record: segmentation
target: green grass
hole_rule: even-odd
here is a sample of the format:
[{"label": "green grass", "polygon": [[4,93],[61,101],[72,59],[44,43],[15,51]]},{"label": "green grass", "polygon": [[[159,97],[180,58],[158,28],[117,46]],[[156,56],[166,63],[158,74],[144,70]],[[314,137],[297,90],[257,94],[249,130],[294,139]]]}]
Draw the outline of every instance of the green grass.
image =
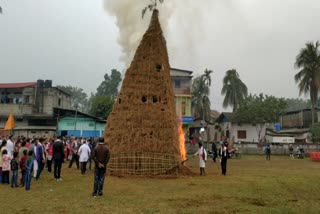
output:
[{"label": "green grass", "polygon": [[[89,171],[85,176],[80,175],[79,170],[67,168],[65,163],[62,172],[63,181],[58,182],[53,179],[53,175],[44,171],[41,180],[32,182],[31,191],[27,192],[21,187],[12,189],[8,186],[0,185],[0,213],[56,213],[60,214],[67,213],[177,213],[279,213],[320,213],[320,162],[313,162],[308,159],[298,160],[291,160],[287,157],[279,156],[272,156],[270,161],[265,161],[264,156],[243,156],[241,160],[229,160],[227,177],[220,175],[220,165],[209,160],[206,169],[207,175],[203,177],[198,176],[192,177],[182,177],[174,179],[119,178],[107,176],[104,189],[105,195],[102,197],[92,198],[93,173]],[[186,163],[198,174],[198,160],[194,158]]]}]

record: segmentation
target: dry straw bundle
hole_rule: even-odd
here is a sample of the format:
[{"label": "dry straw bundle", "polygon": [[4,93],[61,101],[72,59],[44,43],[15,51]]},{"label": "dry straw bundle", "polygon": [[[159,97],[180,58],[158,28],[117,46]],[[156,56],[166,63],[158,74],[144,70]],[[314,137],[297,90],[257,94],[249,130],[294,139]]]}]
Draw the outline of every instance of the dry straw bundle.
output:
[{"label": "dry straw bundle", "polygon": [[105,135],[105,139],[110,148],[111,154],[111,159],[108,167],[112,174],[117,175],[139,175],[154,176],[166,174],[171,174],[175,175],[179,172],[181,163],[178,133],[178,124],[175,106],[174,96],[170,74],[170,68],[166,46],[166,42],[163,36],[160,24],[158,18],[158,11],[154,10],[150,24],[136,52],[133,60],[126,73],[118,98],[108,119]]}]

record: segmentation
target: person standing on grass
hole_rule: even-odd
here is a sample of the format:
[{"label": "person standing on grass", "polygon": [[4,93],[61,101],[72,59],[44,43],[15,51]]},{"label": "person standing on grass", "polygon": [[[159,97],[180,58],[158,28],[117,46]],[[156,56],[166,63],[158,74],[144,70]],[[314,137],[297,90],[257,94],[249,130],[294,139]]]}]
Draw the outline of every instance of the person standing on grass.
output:
[{"label": "person standing on grass", "polygon": [[271,153],[271,149],[270,144],[267,144],[265,150],[266,156],[266,160],[270,160]]},{"label": "person standing on grass", "polygon": [[4,139],[3,139],[1,144],[0,147],[0,183],[4,182],[3,181],[3,172],[2,174],[3,170],[2,172],[3,163],[2,154],[3,152],[6,148],[7,141]]},{"label": "person standing on grass", "polygon": [[213,158],[212,156],[213,160],[214,164],[216,161],[217,155],[218,157],[217,150],[217,146],[215,142],[213,142],[212,145],[212,154]]},{"label": "person standing on grass", "polygon": [[221,148],[219,150],[220,161],[221,165],[222,175],[226,176],[227,168],[227,161],[230,156],[229,154],[228,147],[228,142],[226,141],[225,140],[222,144]]},{"label": "person standing on grass", "polygon": [[88,145],[88,142],[87,141],[83,143],[80,147],[78,151],[79,157],[80,166],[81,170],[81,174],[83,174],[84,175],[86,171],[86,167],[88,160],[90,156],[91,151]]},{"label": "person standing on grass", "polygon": [[[39,140],[35,138],[35,140],[34,138],[31,142],[31,144],[29,148],[29,152],[30,150],[33,151],[33,155],[36,157],[37,155],[36,151],[37,152],[36,146],[38,141]],[[38,163],[36,159],[36,158],[34,158],[33,171],[33,177],[36,177],[38,169]]]},{"label": "person standing on grass", "polygon": [[104,142],[104,138],[100,137],[102,138],[99,138],[99,142],[93,151],[93,159],[95,163],[94,185],[92,196],[95,197],[98,195],[101,196],[103,195],[103,189],[104,181],[107,170],[107,165],[109,161],[110,157],[110,152],[108,147]]},{"label": "person standing on grass", "polygon": [[53,148],[54,140],[53,139],[49,139],[49,143],[46,146],[47,161],[47,165],[48,171],[50,174],[52,170],[52,164],[53,152]]},{"label": "person standing on grass", "polygon": [[289,146],[289,150],[290,158],[293,159],[294,159],[294,154],[293,153],[294,149],[291,143]]},{"label": "person standing on grass", "polygon": [[21,183],[23,187],[25,186],[26,172],[26,164],[28,156],[27,155],[28,151],[27,150],[23,150],[23,155],[19,163],[20,164],[21,174]]},{"label": "person standing on grass", "polygon": [[9,184],[10,165],[10,163],[12,159],[12,157],[8,155],[8,153],[6,149],[4,149],[2,153],[2,162],[3,160],[2,169],[2,183],[4,184],[6,184],[4,183]]},{"label": "person standing on grass", "polygon": [[43,146],[45,139],[41,137],[36,145],[36,159],[38,167],[36,175],[36,180],[38,180],[39,179],[45,164],[46,158],[44,144]]},{"label": "person standing on grass", "polygon": [[10,163],[12,174],[11,182],[11,186],[12,188],[14,187],[18,187],[18,171],[19,167],[18,158],[18,152],[14,152],[13,154],[13,158]]},{"label": "person standing on grass", "polygon": [[91,154],[88,161],[89,165],[89,169],[91,172],[92,166],[91,168],[92,164],[92,152],[94,149],[96,145],[97,144],[96,139],[90,138],[89,140],[89,144],[88,144],[91,151]]},{"label": "person standing on grass", "polygon": [[13,157],[13,154],[15,146],[13,142],[12,141],[12,136],[10,135],[9,137],[8,135],[6,148],[8,155],[8,156]]},{"label": "person standing on grass", "polygon": [[62,163],[64,159],[64,146],[60,136],[58,136],[57,139],[53,145],[53,151],[54,169],[54,177],[57,181],[61,181],[61,171]]},{"label": "person standing on grass", "polygon": [[32,175],[33,167],[35,158],[34,157],[34,152],[33,150],[29,150],[28,153],[28,157],[26,163],[25,181],[25,187],[26,191],[29,191],[31,187]]},{"label": "person standing on grass", "polygon": [[24,150],[28,150],[28,148],[26,146],[26,142],[24,139],[21,144],[21,147],[19,148],[18,157],[18,161],[20,162],[22,157],[24,156],[23,153]]},{"label": "person standing on grass", "polygon": [[198,150],[194,155],[194,156],[198,155],[199,159],[200,175],[200,176],[205,175],[205,165],[207,158],[207,153],[203,146],[201,142],[198,142],[198,146],[199,146]]},{"label": "person standing on grass", "polygon": [[78,170],[79,168],[79,158],[78,154],[79,144],[77,136],[72,143],[72,152],[71,150],[72,154],[72,158],[69,164],[69,168],[71,168],[73,164],[74,160],[76,162],[77,168]]}]

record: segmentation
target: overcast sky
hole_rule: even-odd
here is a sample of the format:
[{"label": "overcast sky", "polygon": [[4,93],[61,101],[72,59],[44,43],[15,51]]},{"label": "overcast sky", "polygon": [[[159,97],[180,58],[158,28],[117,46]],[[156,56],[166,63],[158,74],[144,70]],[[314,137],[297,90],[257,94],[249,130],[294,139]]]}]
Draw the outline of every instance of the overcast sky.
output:
[{"label": "overcast sky", "polygon": [[[226,71],[233,68],[237,69],[241,79],[247,86],[251,94],[263,93],[280,97],[295,98],[299,96],[296,84],[293,77],[297,72],[294,68],[295,57],[306,42],[320,40],[320,0],[174,0],[176,5],[168,0],[167,7],[180,7],[168,9],[160,7],[160,14],[165,14],[168,22],[164,24],[171,67],[186,69],[194,71],[194,76],[200,75],[205,68],[213,70],[211,93],[212,108],[222,111],[222,103],[223,99],[221,95],[222,81]],[[17,82],[28,82],[40,79],[53,79],[53,84],[70,85],[83,88],[87,92],[94,92],[103,79],[104,74],[114,68],[124,72],[126,64],[121,58],[123,47],[118,43],[120,34],[116,11],[104,9],[104,0],[0,0],[4,12],[0,16],[0,83]],[[105,0],[126,4],[129,0]],[[150,21],[140,19],[140,13],[136,13],[141,23]],[[161,10],[171,10],[169,15],[165,12]],[[128,6],[128,13],[132,12]]]}]

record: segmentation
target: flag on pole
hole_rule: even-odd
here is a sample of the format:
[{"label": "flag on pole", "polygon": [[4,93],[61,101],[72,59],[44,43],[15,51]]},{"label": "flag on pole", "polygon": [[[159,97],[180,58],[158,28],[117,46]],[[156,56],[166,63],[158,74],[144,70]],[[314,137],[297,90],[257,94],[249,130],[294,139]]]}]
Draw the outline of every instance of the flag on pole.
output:
[{"label": "flag on pole", "polygon": [[15,128],[15,122],[13,113],[10,113],[10,114],[6,123],[4,130],[10,130],[14,128]]}]

